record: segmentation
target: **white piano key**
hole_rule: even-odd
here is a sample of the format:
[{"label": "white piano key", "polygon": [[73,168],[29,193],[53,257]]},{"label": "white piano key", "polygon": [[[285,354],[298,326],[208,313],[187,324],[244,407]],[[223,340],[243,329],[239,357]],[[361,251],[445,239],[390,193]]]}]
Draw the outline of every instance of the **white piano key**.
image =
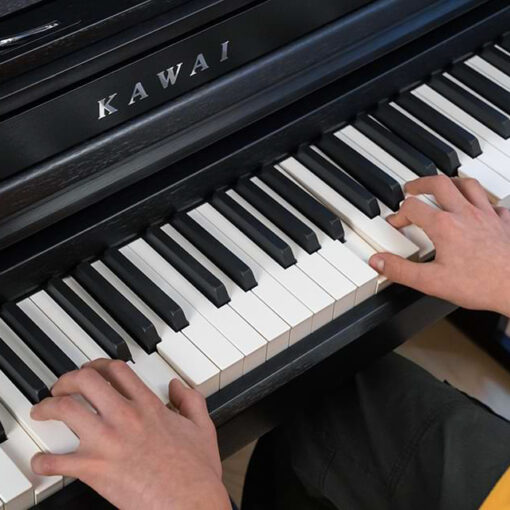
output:
[{"label": "white piano key", "polygon": [[356,232],[379,252],[390,252],[412,260],[418,258],[419,248],[401,233],[395,229],[379,216],[370,219],[323,181],[294,158],[290,157],[280,163],[279,167],[298,181],[318,199],[333,211]]},{"label": "white piano key", "polygon": [[28,298],[18,303],[18,305],[25,313],[68,357],[78,368],[80,367],[89,360],[77,347],[29,298]]},{"label": "white piano key", "polygon": [[26,477],[20,470],[0,445],[0,498],[4,505],[4,510],[24,510],[34,505],[34,494],[31,482]]},{"label": "white piano key", "polygon": [[0,405],[0,421],[3,426],[7,436],[7,441],[1,444],[0,447],[12,460],[23,474],[31,483],[33,492],[33,499],[28,502],[27,507],[37,504],[63,488],[63,478],[60,476],[43,476],[35,474],[31,468],[31,461],[32,457],[41,451],[36,444],[17,422],[4,406]]},{"label": "white piano key", "polygon": [[147,354],[130,336],[90,295],[74,278],[68,277],[64,281],[76,294],[106,322],[121,336],[128,345],[134,361],[127,363],[145,383],[164,403],[168,403],[169,399],[168,394],[168,385],[171,379],[177,378],[182,380],[172,368],[162,359],[158,353]]},{"label": "white piano key", "polygon": [[497,84],[510,91],[510,76],[506,74],[499,69],[488,62],[482,57],[479,56],[475,56],[465,61],[465,64],[472,68],[480,73]]},{"label": "white piano key", "polygon": [[181,332],[220,369],[220,389],[242,376],[244,356],[216,329],[180,294],[168,284],[166,280],[130,248],[126,246],[121,249],[122,254],[147,276],[158,287],[180,305],[189,321],[189,325]]},{"label": "white piano key", "polygon": [[353,307],[355,303],[355,294],[356,288],[352,282],[350,281],[326,260],[317,253],[309,254],[296,243],[273,223],[269,220],[241,196],[231,189],[227,194],[241,205],[256,218],[277,235],[290,246],[296,258],[297,263],[297,267],[319,286],[325,293],[334,299],[334,305],[333,318],[337,317]]},{"label": "white piano key", "polygon": [[378,274],[369,266],[348,249],[343,243],[334,240],[326,234],[310,220],[302,214],[273,190],[258,178],[256,177],[251,180],[276,201],[288,210],[301,221],[314,231],[322,248],[317,252],[338,270],[344,274],[356,287],[356,292],[355,305],[376,293]]},{"label": "white piano key", "polygon": [[267,356],[267,341],[259,334],[231,308],[227,306],[217,308],[171,265],[143,240],[139,239],[133,242],[129,246],[174,288],[181,294],[217,329],[244,355],[244,373],[249,371],[263,363]]},{"label": "white piano key", "polygon": [[208,219],[252,258],[258,262],[267,272],[314,313],[312,321],[312,330],[314,331],[332,320],[334,308],[334,299],[328,295],[313,281],[294,265],[286,269],[281,266],[257,245],[253,242],[212,206],[208,204],[203,204],[197,210]]},{"label": "white piano key", "polygon": [[51,371],[37,356],[20,338],[1,318],[0,321],[0,337],[14,352],[39,378],[48,388],[51,388],[57,380],[57,376],[51,372]]},{"label": "white piano key", "polygon": [[194,210],[188,213],[193,219],[214,236],[231,251],[251,268],[257,281],[257,286],[250,291],[267,305],[291,327],[290,336],[290,344],[294,344],[309,334],[312,329],[312,321],[313,313],[300,301],[277,281],[233,241],[197,210]]},{"label": "white piano key", "polygon": [[[409,225],[399,230],[419,248],[419,261],[428,260],[435,252],[435,248],[431,240],[423,230],[415,225]],[[402,187],[404,183],[402,178],[383,163],[372,155],[369,151],[365,149],[345,133],[337,133],[337,136],[366,158],[378,166],[381,170],[385,172],[397,181]],[[378,201],[381,212],[381,216],[385,219],[394,212],[379,200]],[[430,202],[428,198],[423,196],[417,197],[432,207],[437,207],[434,203]]]},{"label": "white piano key", "polygon": [[29,401],[2,371],[0,371],[0,401],[14,417],[27,433],[41,449],[42,451],[57,454],[64,454],[74,452],[79,447],[79,440],[63,423],[55,421],[48,421],[44,422],[32,420],[30,416],[32,405]]},{"label": "white piano key", "polygon": [[[344,233],[344,241],[343,245],[353,254],[369,266],[369,259],[378,252],[361,237],[348,226],[344,221],[343,225]],[[376,293],[386,287],[389,283],[386,277],[378,274],[376,289]],[[290,175],[286,176],[307,193],[313,196],[311,192],[303,186],[300,182]],[[280,167],[278,170],[285,173]]]},{"label": "white piano key", "polygon": [[290,335],[290,326],[286,323],[251,291],[245,292],[191,243],[174,228],[167,224],[161,228],[168,235],[220,280],[225,286],[231,299],[228,305],[233,309],[268,341],[268,359],[288,347]]},{"label": "white piano key", "polygon": [[157,346],[158,351],[162,358],[192,386],[206,396],[210,395],[219,390],[220,371],[187,337],[180,333],[175,331],[148,306],[121,280],[101,261],[96,261],[92,265],[95,269],[154,325],[161,341]]},{"label": "white piano key", "polygon": [[94,360],[104,358],[109,359],[110,357],[67,313],[46,291],[40,291],[30,297],[30,298],[35,305],[39,307],[54,324],[80,349],[89,360]]},{"label": "white piano key", "polygon": [[510,139],[506,140],[447,99],[426,85],[422,85],[411,92],[431,106],[435,108],[455,122],[463,126],[477,136],[479,140],[483,154],[478,158],[510,182]]},{"label": "white piano key", "polygon": [[461,165],[458,170],[459,177],[467,177],[477,179],[487,192],[493,202],[503,206],[508,206],[510,203],[510,182],[479,160],[480,158],[472,158],[454,144],[442,137],[442,136],[408,112],[396,104],[392,104],[393,107],[410,118],[416,123],[431,133],[437,138],[453,147],[458,154]]}]

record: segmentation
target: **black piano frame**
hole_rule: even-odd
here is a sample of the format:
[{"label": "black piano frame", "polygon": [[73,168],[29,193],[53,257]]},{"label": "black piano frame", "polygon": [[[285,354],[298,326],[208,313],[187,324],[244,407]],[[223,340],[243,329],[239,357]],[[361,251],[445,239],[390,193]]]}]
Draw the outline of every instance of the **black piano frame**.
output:
[{"label": "black piano frame", "polygon": [[[114,201],[106,199],[87,210],[75,214],[1,253],[0,266],[0,297],[5,300],[25,296],[52,275],[65,273],[81,260],[97,258],[108,246],[124,244],[138,235],[150,224],[158,224],[175,211],[190,208],[209,196],[215,187],[231,184],[242,174],[256,170],[263,163],[277,160],[323,132],[333,130],[380,101],[410,88],[453,62],[467,57],[486,43],[495,40],[510,27],[510,6],[500,0],[490,2],[442,28],[315,92],[303,100],[289,106],[213,145],[118,193]],[[313,402],[314,391],[337,385],[373,359],[393,349],[411,335],[452,312],[453,305],[398,286],[393,286],[358,306],[209,399],[209,408],[218,428],[222,455],[227,456],[275,426],[302,405]],[[58,500],[65,501],[66,495],[62,494],[42,504],[40,508],[59,508]]]}]

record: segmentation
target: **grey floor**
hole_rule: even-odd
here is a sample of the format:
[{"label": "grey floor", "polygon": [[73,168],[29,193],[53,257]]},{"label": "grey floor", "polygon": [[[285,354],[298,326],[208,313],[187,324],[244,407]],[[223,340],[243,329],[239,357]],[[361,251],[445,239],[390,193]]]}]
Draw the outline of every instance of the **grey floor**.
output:
[{"label": "grey floor", "polygon": [[[396,351],[414,361],[442,380],[448,380],[449,383],[489,405],[493,410],[510,419],[510,374],[506,371],[484,352],[447,321],[441,321],[435,325],[417,335],[396,350]],[[254,447],[253,443],[223,462],[224,481],[233,499],[239,504],[241,500],[244,480],[248,462]]]}]

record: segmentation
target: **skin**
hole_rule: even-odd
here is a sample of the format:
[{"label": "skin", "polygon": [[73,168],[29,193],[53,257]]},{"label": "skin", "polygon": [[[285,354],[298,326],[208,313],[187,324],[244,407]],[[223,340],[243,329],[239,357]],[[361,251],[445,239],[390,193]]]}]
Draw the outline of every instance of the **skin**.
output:
[{"label": "skin", "polygon": [[388,221],[397,229],[414,223],[423,229],[436,247],[435,259],[431,262],[418,264],[388,253],[374,255],[370,260],[370,265],[390,280],[416,289],[430,295],[445,299],[465,308],[494,311],[510,317],[510,287],[508,283],[510,276],[510,213],[507,208],[493,208],[486,193],[477,181],[472,179],[450,179],[444,176],[424,177],[406,184],[405,190],[409,195],[432,194],[443,210],[434,209],[414,196],[408,197],[397,213],[389,217]]},{"label": "skin", "polygon": [[[222,510],[231,508],[227,494],[221,480],[222,472],[215,429],[209,417],[204,399],[198,392],[186,388],[177,380],[171,381],[169,392],[175,411],[167,409],[123,361],[97,360],[79,370],[65,375],[52,387],[52,396],[34,407],[31,416],[36,420],[60,420],[67,424],[80,438],[80,447],[76,453],[65,455],[38,454],[31,463],[34,471],[42,475],[62,475],[80,479],[120,509],[160,509],[190,510],[195,509]],[[443,210],[438,211],[412,196],[405,200],[399,212],[387,219],[396,229],[414,223],[426,232],[436,247],[435,261],[418,264],[387,253],[374,255],[369,262],[373,268],[393,281],[450,301],[467,308],[491,310],[510,316],[510,232],[510,212],[506,209],[493,207],[478,181],[437,176],[419,179],[406,185],[407,195],[433,194]],[[82,400],[73,399],[75,394],[83,396]],[[86,400],[98,413],[85,404]]]},{"label": "skin", "polygon": [[[65,455],[38,454],[32,459],[32,467],[35,473],[46,475],[58,474],[80,479],[120,509],[134,509],[231,510],[229,499],[222,482],[222,470],[214,425],[209,417],[204,398],[197,392],[187,388],[177,380],[171,381],[169,390],[171,401],[176,411],[167,408],[124,362],[100,359],[86,365],[80,370],[68,373],[59,379],[52,389],[52,396],[33,407],[32,416],[35,420],[60,420],[67,424],[80,438],[80,446],[76,453]],[[97,414],[70,395],[80,394],[97,410]]]}]

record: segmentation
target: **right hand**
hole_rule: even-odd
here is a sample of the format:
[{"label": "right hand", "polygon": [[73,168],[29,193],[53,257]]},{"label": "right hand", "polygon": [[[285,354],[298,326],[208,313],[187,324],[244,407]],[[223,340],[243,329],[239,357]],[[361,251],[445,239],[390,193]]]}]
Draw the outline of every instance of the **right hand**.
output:
[{"label": "right hand", "polygon": [[435,245],[436,255],[434,261],[419,264],[388,253],[375,254],[370,260],[370,265],[390,280],[416,289],[430,295],[445,299],[465,308],[491,310],[510,317],[510,211],[505,208],[493,207],[486,193],[476,180],[459,178],[450,179],[445,176],[422,177],[405,185],[405,192],[411,195],[432,194],[443,210],[434,209],[412,195],[406,199],[398,212],[388,218],[389,223],[398,229],[413,223],[423,229]]}]

